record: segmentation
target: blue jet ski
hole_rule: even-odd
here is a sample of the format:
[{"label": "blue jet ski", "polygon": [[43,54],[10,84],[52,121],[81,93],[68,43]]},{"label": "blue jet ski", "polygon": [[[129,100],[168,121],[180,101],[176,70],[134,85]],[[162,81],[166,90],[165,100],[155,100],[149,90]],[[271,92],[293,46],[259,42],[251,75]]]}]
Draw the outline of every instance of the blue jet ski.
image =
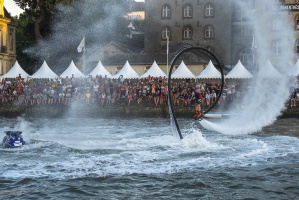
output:
[{"label": "blue jet ski", "polygon": [[22,134],[21,136],[22,132],[20,131],[5,131],[6,135],[3,139],[2,144],[1,142],[1,147],[4,148],[14,148],[23,147],[21,146],[25,145],[25,141],[23,139]]}]

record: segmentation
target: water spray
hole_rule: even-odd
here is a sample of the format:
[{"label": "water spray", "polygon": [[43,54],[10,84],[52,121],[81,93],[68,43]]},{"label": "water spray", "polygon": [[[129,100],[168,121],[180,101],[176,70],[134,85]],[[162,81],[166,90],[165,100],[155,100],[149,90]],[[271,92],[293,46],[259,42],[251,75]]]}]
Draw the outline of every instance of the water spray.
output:
[{"label": "water spray", "polygon": [[180,139],[183,139],[183,137],[179,127],[179,125],[176,118],[173,106],[173,102],[170,95],[171,87],[171,78],[172,70],[176,62],[184,53],[194,50],[200,51],[202,52],[209,57],[212,57],[217,63],[220,69],[221,77],[221,88],[219,94],[216,99],[214,103],[205,111],[203,113],[203,119],[205,115],[206,114],[214,108],[218,102],[221,96],[224,84],[224,75],[221,63],[219,61],[215,55],[210,51],[204,48],[200,47],[188,47],[179,52],[174,58],[171,62],[171,66],[169,70],[168,79],[168,90],[169,108],[173,118],[176,129],[179,135]]}]

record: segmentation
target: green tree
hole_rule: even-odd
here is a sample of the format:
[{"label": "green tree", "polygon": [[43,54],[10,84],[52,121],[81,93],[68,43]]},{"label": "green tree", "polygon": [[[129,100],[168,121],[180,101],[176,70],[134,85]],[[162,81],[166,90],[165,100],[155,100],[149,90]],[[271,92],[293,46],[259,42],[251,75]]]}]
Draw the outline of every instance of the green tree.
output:
[{"label": "green tree", "polygon": [[[42,60],[46,60],[50,67],[58,74],[62,72],[69,64],[72,60],[77,61],[82,56],[77,51],[77,47],[84,36],[86,39],[87,54],[113,40],[123,38],[126,32],[126,23],[123,16],[129,9],[128,5],[133,0],[14,0],[19,6],[25,10],[24,16],[20,16],[21,26],[17,27],[20,33],[26,31],[25,35],[32,34],[36,45],[32,45],[32,37],[28,36],[28,40],[26,44],[20,46],[20,51],[30,55],[38,60],[35,71],[41,65]],[[30,46],[25,47],[27,44]]]},{"label": "green tree", "polygon": [[33,72],[34,68],[34,66],[36,63],[36,59],[33,58],[28,55],[25,50],[29,47],[35,44],[35,40],[33,32],[34,23],[33,14],[30,10],[27,10],[21,14],[18,18],[14,18],[14,19],[17,23],[16,34],[16,47],[17,59],[20,64],[29,74]]},{"label": "green tree", "polygon": [[34,25],[34,31],[35,41],[38,43],[42,43],[43,35],[44,37],[46,31],[44,31],[49,29],[49,22],[52,14],[56,5],[59,4],[68,4],[72,3],[73,0],[14,0],[18,6],[26,11],[26,10],[30,10],[32,14]]}]

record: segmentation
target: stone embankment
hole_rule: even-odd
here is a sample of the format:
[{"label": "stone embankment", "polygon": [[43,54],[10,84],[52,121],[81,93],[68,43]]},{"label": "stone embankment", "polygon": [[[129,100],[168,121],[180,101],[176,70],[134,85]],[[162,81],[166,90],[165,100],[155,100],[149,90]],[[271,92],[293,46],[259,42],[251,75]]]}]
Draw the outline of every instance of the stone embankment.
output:
[{"label": "stone embankment", "polygon": [[[24,106],[19,106],[1,105],[0,110],[0,116],[5,117],[15,117],[19,116],[36,117],[125,117],[169,117],[169,109],[167,105],[155,106],[150,103],[144,103],[139,104],[125,105],[117,105],[103,106],[92,104],[73,103],[69,105],[61,104],[50,105]],[[194,111],[193,106],[174,106],[176,116],[183,117],[193,117]],[[299,106],[291,108],[286,108],[282,113],[281,118],[287,118],[292,117],[299,118]],[[217,112],[217,111],[224,112],[228,109],[224,107],[220,107],[212,110],[212,111]]]}]

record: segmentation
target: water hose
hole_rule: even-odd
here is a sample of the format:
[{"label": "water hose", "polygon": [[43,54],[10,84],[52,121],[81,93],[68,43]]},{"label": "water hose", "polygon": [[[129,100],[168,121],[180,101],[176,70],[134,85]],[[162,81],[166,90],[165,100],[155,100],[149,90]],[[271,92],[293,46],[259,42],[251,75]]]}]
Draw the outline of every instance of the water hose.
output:
[{"label": "water hose", "polygon": [[203,117],[206,114],[215,107],[219,100],[221,96],[223,90],[224,84],[224,75],[221,63],[219,61],[215,55],[210,51],[204,48],[200,47],[188,47],[182,50],[176,55],[175,56],[171,62],[171,65],[168,74],[168,96],[170,111],[173,117],[174,123],[176,127],[177,131],[181,140],[183,137],[179,127],[179,125],[176,118],[173,106],[173,102],[171,96],[170,97],[171,89],[171,77],[173,68],[176,62],[180,57],[183,54],[189,51],[195,50],[199,50],[204,52],[205,53],[209,56],[212,56],[217,63],[220,69],[221,77],[222,81],[221,82],[221,88],[219,93],[214,103],[205,111],[204,110]]}]

